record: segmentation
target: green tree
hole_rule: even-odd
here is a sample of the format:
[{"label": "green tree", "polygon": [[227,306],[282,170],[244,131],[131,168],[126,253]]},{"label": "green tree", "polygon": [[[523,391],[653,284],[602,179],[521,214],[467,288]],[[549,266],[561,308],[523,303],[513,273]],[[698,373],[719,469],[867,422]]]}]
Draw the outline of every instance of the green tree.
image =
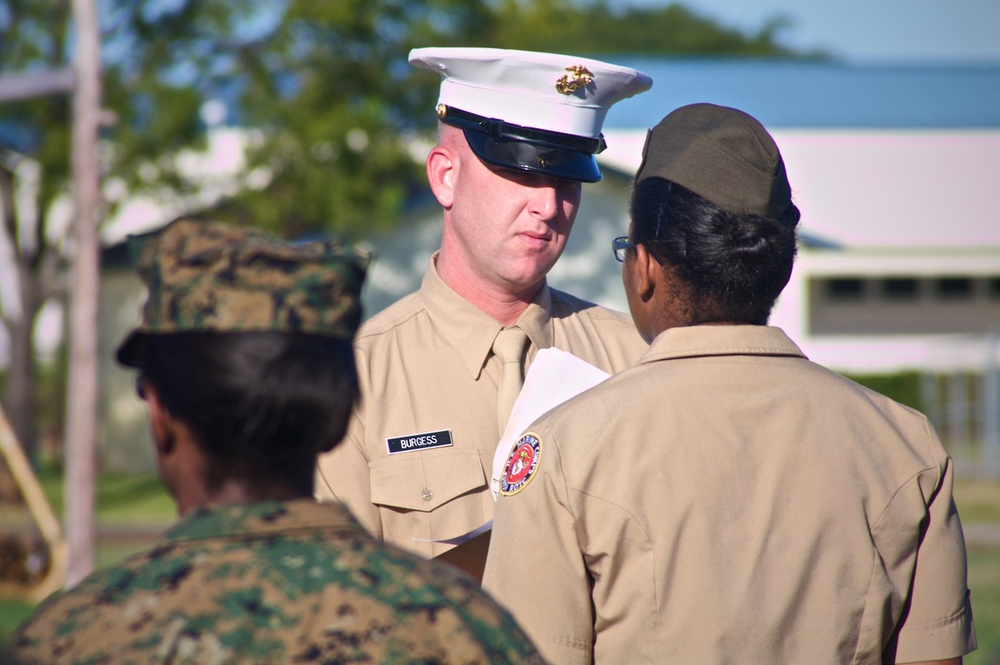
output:
[{"label": "green tree", "polygon": [[780,45],[778,34],[790,25],[788,19],[779,16],[772,19],[760,30],[748,33],[724,26],[677,3],[659,7],[638,7],[626,6],[614,11],[605,0],[571,2],[566,0],[500,0],[498,12],[507,19],[497,22],[497,33],[492,40],[508,48],[587,54],[627,54],[666,55],[793,56],[792,51]]},{"label": "green tree", "polygon": [[[65,265],[62,245],[66,236],[65,229],[56,226],[52,212],[56,199],[66,190],[70,167],[69,159],[71,104],[67,95],[47,97],[0,106],[0,254],[0,269],[7,288],[0,290],[0,318],[9,337],[7,376],[4,387],[3,403],[16,436],[31,451],[35,436],[33,428],[33,335],[38,313],[47,300],[61,292],[61,272]],[[64,67],[68,62],[66,48],[68,1],[9,0],[0,4],[0,72]]]},{"label": "green tree", "polygon": [[[124,193],[169,198],[191,212],[206,204],[196,196],[202,183],[183,168],[182,152],[206,146],[207,127],[199,114],[206,100],[228,100],[236,123],[256,129],[242,183],[247,187],[219,211],[240,222],[268,226],[289,235],[329,228],[345,234],[389,222],[419,176],[400,133],[419,104],[431,109],[431,82],[413,83],[402,56],[413,44],[452,43],[452,35],[474,35],[490,26],[492,11],[479,0],[301,0],[264,4],[251,0],[107,0],[101,4],[104,51],[104,100],[107,122],[103,137],[102,172],[106,185],[106,217],[112,217]],[[32,429],[33,332],[38,312],[48,299],[61,298],[65,267],[66,213],[70,174],[71,98],[65,94],[0,104],[0,188],[5,278],[13,278],[13,288],[0,289],[0,316],[10,338],[4,401],[20,440],[30,447],[35,438]],[[68,67],[71,61],[70,0],[0,0],[0,75]]]},{"label": "green tree", "polygon": [[570,0],[339,0],[335,2],[291,0],[271,29],[262,31],[258,39],[233,46],[232,68],[225,71],[229,98],[235,88],[240,124],[257,132],[247,168],[259,184],[246,187],[215,214],[268,226],[291,235],[326,227],[351,236],[393,223],[406,199],[423,183],[422,168],[408,156],[406,142],[413,131],[429,132],[433,127],[432,104],[438,81],[425,73],[415,75],[404,60],[411,47],[433,45],[487,46],[569,52],[787,54],[775,39],[782,22],[777,19],[757,33],[746,35],[720,26],[678,5],[613,13],[604,0],[584,4]]},{"label": "green tree", "polygon": [[235,79],[239,124],[254,129],[256,140],[249,153],[248,173],[266,174],[266,186],[246,188],[226,207],[240,216],[292,235],[326,227],[350,235],[393,223],[406,198],[422,183],[422,166],[415,164],[408,150],[412,131],[432,128],[435,82],[429,77],[416,77],[406,63],[406,53],[415,46],[479,41],[497,19],[486,3],[474,0],[389,1],[343,0],[332,2],[293,0],[274,29],[241,52],[239,75]]}]

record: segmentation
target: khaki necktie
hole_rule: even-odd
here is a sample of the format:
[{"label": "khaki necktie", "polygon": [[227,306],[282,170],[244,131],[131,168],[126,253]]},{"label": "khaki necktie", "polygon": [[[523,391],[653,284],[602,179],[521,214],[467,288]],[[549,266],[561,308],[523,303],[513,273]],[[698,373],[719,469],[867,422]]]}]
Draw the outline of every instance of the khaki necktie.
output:
[{"label": "khaki necktie", "polygon": [[504,431],[514,403],[523,383],[523,362],[529,339],[525,332],[517,326],[511,326],[500,331],[494,341],[492,349],[494,354],[501,363],[498,396],[498,423],[500,435]]}]

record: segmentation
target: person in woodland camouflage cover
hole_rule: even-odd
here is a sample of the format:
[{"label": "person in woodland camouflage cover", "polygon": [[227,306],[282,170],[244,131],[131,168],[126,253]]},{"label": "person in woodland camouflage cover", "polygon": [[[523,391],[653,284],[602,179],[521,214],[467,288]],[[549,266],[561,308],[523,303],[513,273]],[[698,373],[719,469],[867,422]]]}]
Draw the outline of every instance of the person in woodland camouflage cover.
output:
[{"label": "person in woodland camouflage cover", "polygon": [[16,633],[12,645],[16,657],[39,663],[541,663],[533,646],[510,616],[466,578],[441,564],[425,561],[372,539],[341,504],[317,504],[312,498],[316,456],[341,441],[358,389],[351,343],[361,316],[360,291],[369,259],[341,243],[287,244],[268,234],[194,220],[179,220],[159,233],[131,240],[133,259],[149,290],[141,324],[116,351],[120,363],[138,369],[137,389],[147,405],[160,476],[175,499],[182,519],[151,549],[87,578],[78,587],[49,598]]}]

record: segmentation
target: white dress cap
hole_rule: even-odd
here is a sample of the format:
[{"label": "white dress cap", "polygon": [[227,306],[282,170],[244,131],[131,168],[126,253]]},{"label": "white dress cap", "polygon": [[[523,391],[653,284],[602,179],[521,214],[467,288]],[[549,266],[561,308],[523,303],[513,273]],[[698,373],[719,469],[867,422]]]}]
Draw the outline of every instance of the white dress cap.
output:
[{"label": "white dress cap", "polygon": [[442,77],[438,102],[438,115],[444,122],[462,127],[473,151],[483,160],[502,167],[533,171],[565,179],[594,182],[602,178],[593,155],[603,149],[602,125],[610,107],[617,102],[645,91],[652,87],[652,78],[634,69],[576,56],[525,51],[485,48],[431,48],[413,49],[409,55],[410,65],[436,72]]},{"label": "white dress cap", "polygon": [[437,72],[443,77],[438,103],[489,118],[495,118],[526,127],[593,138],[600,136],[603,122],[610,107],[616,102],[648,90],[652,85],[652,78],[634,69],[576,56],[525,51],[485,48],[430,48],[412,49],[409,55],[410,65]]}]

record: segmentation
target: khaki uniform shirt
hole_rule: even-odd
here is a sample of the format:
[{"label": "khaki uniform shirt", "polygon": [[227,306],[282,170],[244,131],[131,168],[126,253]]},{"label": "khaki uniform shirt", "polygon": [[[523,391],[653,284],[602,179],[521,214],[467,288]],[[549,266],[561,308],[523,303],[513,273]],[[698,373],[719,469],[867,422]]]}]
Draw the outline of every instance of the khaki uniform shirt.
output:
[{"label": "khaki uniform shirt", "polygon": [[899,663],[962,656],[976,646],[967,586],[964,538],[952,496],[952,463],[924,416],[810,362],[780,329],[753,326],[706,326],[670,329],[660,334],[636,365],[541,417],[520,441],[525,453],[503,476],[483,585],[510,610],[552,663],[776,663],[881,663],[884,649]]},{"label": "khaki uniform shirt", "polygon": [[[489,487],[494,453],[501,434],[497,420],[499,366],[490,349],[502,325],[447,287],[436,272],[434,257],[419,292],[404,298],[368,321],[357,335],[355,346],[362,394],[345,439],[333,451],[320,457],[317,496],[322,499],[334,497],[348,504],[361,523],[376,536],[427,556],[437,556],[452,547],[435,541],[464,535],[492,518],[495,502]],[[565,350],[612,374],[632,364],[647,347],[627,316],[592,304],[544,286],[517,322],[530,338],[529,363],[539,349],[554,347]]]},{"label": "khaki uniform shirt", "polygon": [[541,663],[532,645],[511,618],[470,581],[447,568],[374,541],[340,504],[320,505],[310,500],[270,502],[196,510],[166,534],[166,538],[148,551],[91,576],[70,591],[50,597],[16,634],[13,645],[16,661],[53,665],[83,663],[259,664],[318,663]]}]

